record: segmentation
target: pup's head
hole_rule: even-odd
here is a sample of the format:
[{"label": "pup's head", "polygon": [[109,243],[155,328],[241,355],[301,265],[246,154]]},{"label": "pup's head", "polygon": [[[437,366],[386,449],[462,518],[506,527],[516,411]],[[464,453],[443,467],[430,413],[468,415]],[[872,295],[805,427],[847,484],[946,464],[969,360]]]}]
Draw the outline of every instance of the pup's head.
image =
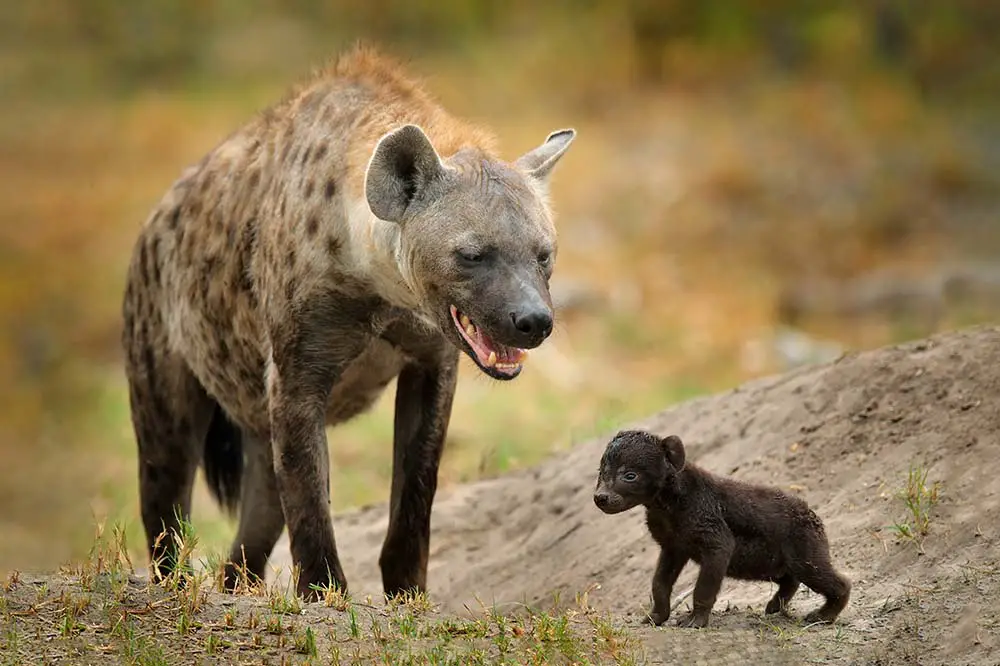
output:
[{"label": "pup's head", "polygon": [[673,482],[677,474],[684,468],[685,460],[684,446],[679,437],[673,435],[662,438],[644,431],[630,430],[619,432],[608,444],[602,457],[594,497],[595,504],[607,514],[615,514],[652,501],[665,486]]},{"label": "pup's head", "polygon": [[422,129],[408,124],[384,135],[377,144],[367,170],[365,187],[368,204],[377,217],[400,225],[400,252],[396,259],[405,280],[421,301],[421,307],[455,345],[469,355],[486,374],[497,379],[512,379],[519,374],[525,350],[539,346],[552,331],[554,315],[549,289],[556,253],[556,234],[547,200],[549,175],[576,135],[572,128],[552,133],[543,144],[509,164],[475,150],[464,150],[442,160]]}]

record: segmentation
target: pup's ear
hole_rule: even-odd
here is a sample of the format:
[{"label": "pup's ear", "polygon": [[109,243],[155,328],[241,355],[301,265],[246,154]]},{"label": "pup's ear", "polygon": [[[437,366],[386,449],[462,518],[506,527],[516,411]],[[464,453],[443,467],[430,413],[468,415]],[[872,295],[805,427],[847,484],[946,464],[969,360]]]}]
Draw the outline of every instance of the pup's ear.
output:
[{"label": "pup's ear", "polygon": [[685,449],[681,439],[675,435],[671,435],[661,439],[661,445],[663,448],[666,459],[677,471],[681,471],[684,467],[685,463]]}]

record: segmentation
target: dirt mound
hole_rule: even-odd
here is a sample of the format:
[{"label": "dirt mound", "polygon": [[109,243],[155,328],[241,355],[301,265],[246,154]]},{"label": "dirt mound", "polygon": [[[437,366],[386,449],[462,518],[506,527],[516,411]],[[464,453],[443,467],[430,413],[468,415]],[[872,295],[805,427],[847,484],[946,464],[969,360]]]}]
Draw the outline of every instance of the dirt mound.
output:
[{"label": "dirt mound", "polygon": [[[605,437],[582,443],[563,456],[521,473],[440,491],[433,516],[429,585],[433,597],[449,609],[521,602],[548,606],[556,596],[566,602],[589,590],[589,604],[622,617],[641,632],[652,660],[694,657],[716,663],[745,661],[761,649],[781,649],[767,658],[799,663],[808,656],[838,663],[955,663],[1000,664],[1000,645],[996,635],[1000,612],[1000,574],[997,555],[1000,495],[1000,328],[976,328],[909,344],[845,356],[832,363],[751,382],[726,393],[686,402],[634,425],[680,436],[687,442],[689,459],[715,472],[798,491],[826,521],[835,565],[853,581],[853,594],[839,627],[803,629],[792,620],[763,618],[760,614],[774,586],[726,580],[713,616],[713,628],[705,631],[641,628],[656,552],[645,530],[641,510],[606,517],[593,506],[591,496]],[[379,595],[381,590],[377,559],[386,527],[387,508],[383,504],[336,516],[335,527],[352,593]],[[891,525],[912,519],[898,496],[913,465],[927,470],[927,484],[940,483],[940,499],[930,511],[929,533],[921,542],[900,537]],[[797,617],[819,604],[821,599],[803,588],[791,604]],[[675,594],[692,586],[697,568],[689,564],[678,582]],[[272,563],[288,563],[287,542],[280,543]]]}]

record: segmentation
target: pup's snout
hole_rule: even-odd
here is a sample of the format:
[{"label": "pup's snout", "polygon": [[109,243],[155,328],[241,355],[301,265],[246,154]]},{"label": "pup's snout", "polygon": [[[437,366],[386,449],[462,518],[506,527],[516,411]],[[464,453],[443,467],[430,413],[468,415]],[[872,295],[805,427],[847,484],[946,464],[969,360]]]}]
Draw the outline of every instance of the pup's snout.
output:
[{"label": "pup's snout", "polygon": [[539,345],[551,334],[553,326],[553,316],[551,310],[544,306],[523,309],[519,312],[511,312],[511,319],[513,326],[513,333],[518,341],[518,345],[524,347],[534,347]]},{"label": "pup's snout", "polygon": [[611,499],[610,495],[605,492],[598,492],[594,494],[594,501],[597,507],[601,509],[606,509],[610,505]]}]

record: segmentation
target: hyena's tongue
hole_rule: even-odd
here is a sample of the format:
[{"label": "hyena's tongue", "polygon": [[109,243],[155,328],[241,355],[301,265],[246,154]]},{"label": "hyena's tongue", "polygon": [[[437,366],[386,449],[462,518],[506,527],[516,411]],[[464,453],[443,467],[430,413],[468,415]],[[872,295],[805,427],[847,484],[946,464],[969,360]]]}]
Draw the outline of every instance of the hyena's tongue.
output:
[{"label": "hyena's tongue", "polygon": [[451,306],[451,313],[456,327],[463,338],[473,350],[480,364],[485,367],[492,368],[502,373],[511,373],[516,372],[527,355],[526,350],[519,348],[506,346],[496,342],[483,332],[465,315],[459,312],[455,306]]}]

